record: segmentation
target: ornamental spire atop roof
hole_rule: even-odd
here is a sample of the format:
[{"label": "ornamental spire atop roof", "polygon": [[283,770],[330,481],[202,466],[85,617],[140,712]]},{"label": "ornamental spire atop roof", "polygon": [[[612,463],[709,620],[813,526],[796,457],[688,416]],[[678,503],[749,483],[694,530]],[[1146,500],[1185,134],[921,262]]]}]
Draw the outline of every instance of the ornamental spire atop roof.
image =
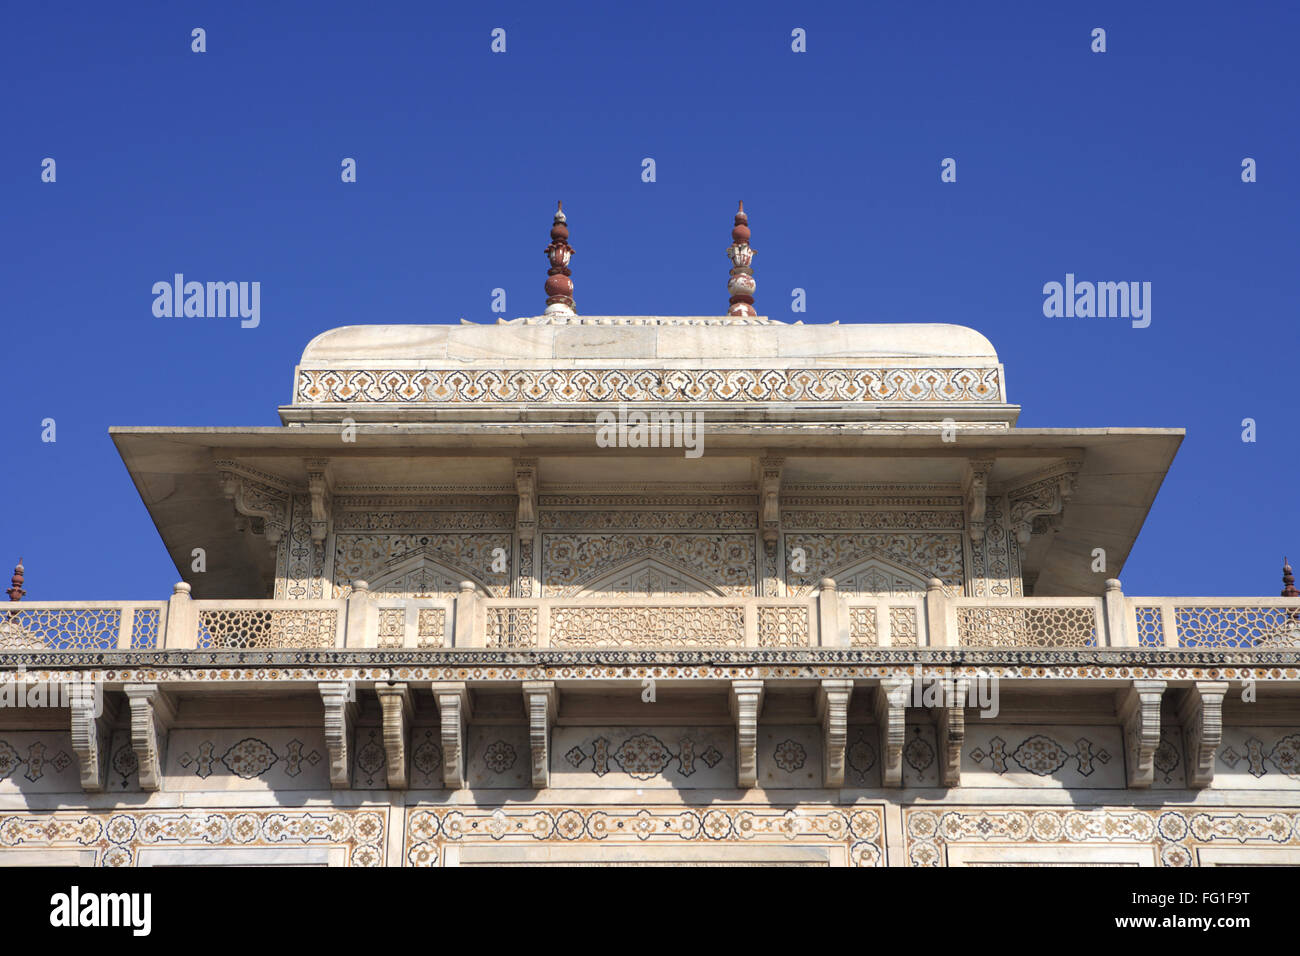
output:
[{"label": "ornamental spire atop roof", "polygon": [[1283,582],[1284,586],[1280,596],[1291,598],[1300,597],[1300,591],[1295,586],[1295,579],[1293,574],[1293,570],[1289,563],[1288,559],[1284,556],[1283,575]]},{"label": "ornamental spire atop roof", "polygon": [[562,210],[562,202],[557,202],[557,209],[550,234],[551,242],[544,251],[551,264],[544,287],[548,295],[545,315],[576,315],[571,272],[568,266],[574,251],[568,244],[567,220]]},{"label": "ornamental spire atop roof", "polygon": [[754,252],[749,245],[750,231],[742,200],[739,204],[739,210],[735,216],[732,234],[733,243],[725,252],[734,265],[729,274],[728,289],[731,295],[728,315],[751,317],[758,315],[753,306],[756,285],[750,265]]},{"label": "ornamental spire atop roof", "polygon": [[11,588],[6,592],[11,602],[20,601],[27,592],[23,589],[24,579],[24,568],[21,557],[19,561],[14,569],[11,581]]}]

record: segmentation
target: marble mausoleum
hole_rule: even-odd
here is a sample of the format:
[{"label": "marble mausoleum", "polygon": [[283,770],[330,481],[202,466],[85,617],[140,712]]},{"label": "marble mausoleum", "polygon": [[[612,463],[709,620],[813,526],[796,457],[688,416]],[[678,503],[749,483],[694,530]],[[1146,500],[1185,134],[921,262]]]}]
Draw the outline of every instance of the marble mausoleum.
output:
[{"label": "marble mausoleum", "polygon": [[749,230],[742,210],[732,232],[729,312],[719,317],[590,317],[577,314],[564,213],[552,228],[545,314],[492,324],[348,326],[321,333],[302,352],[279,427],[114,428],[111,435],[183,580],[164,601],[29,602],[18,578],[0,624],[0,864],[445,866],[522,864],[1059,865],[1191,866],[1300,863],[1300,592],[1277,597],[1154,597],[1125,595],[1118,578],[1184,434],[1175,428],[1017,428],[1004,370],[988,339],[958,325],[791,324],[757,316]]}]

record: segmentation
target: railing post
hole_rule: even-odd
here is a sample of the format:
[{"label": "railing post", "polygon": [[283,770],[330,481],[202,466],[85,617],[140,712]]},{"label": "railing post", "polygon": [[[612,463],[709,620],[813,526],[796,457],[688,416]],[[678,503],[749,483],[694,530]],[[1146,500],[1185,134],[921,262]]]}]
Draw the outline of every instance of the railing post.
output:
[{"label": "railing post", "polygon": [[948,619],[949,601],[943,589],[942,582],[939,578],[930,578],[927,582],[927,588],[925,600],[925,611],[927,634],[926,642],[928,646],[955,646],[958,642],[958,636],[955,631],[950,632]]},{"label": "railing post", "polygon": [[1105,581],[1105,590],[1103,598],[1106,633],[1106,647],[1127,647],[1136,645],[1136,631],[1132,637],[1129,635],[1127,603],[1123,594],[1120,580],[1112,578]]},{"label": "railing post", "polygon": [[187,582],[178,582],[174,587],[173,593],[168,602],[164,640],[161,646],[167,649],[196,649],[198,642],[198,613],[190,596],[192,588]]},{"label": "railing post", "polygon": [[757,605],[755,599],[749,599],[744,603],[742,611],[743,640],[743,646],[747,648],[755,648],[760,645],[759,622],[759,617]]},{"label": "railing post", "polygon": [[124,607],[121,611],[119,630],[116,648],[120,650],[127,650],[131,649],[134,627],[135,608],[131,607]]},{"label": "railing post", "polygon": [[1176,618],[1176,608],[1173,601],[1162,601],[1160,604],[1162,629],[1165,647],[1176,648],[1180,646]]},{"label": "railing post", "polygon": [[817,602],[818,624],[818,637],[820,646],[843,646],[847,644],[846,636],[842,631],[840,604],[836,582],[832,577],[821,578]]},{"label": "railing post", "polygon": [[352,582],[351,592],[346,600],[346,621],[345,646],[351,648],[377,648],[377,628],[372,626],[377,619],[370,601],[369,583],[361,579]]},{"label": "railing post", "polygon": [[483,646],[483,635],[477,633],[478,601],[473,581],[461,581],[459,593],[455,599],[454,639],[453,646],[457,648]]}]

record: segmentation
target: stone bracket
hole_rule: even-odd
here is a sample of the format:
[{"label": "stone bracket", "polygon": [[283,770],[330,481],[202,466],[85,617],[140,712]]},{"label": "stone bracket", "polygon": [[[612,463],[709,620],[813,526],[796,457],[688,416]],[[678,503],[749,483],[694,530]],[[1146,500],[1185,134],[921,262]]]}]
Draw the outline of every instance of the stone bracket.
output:
[{"label": "stone bracket", "polygon": [[912,680],[908,678],[885,678],[880,681],[875,693],[873,708],[879,733],[881,769],[881,784],[885,787],[902,787],[902,753],[905,742],[905,721],[906,709],[912,694]]},{"label": "stone bracket", "polygon": [[521,547],[528,547],[532,545],[537,526],[537,459],[516,459],[514,463],[515,479],[518,502],[516,529]]},{"label": "stone bracket", "polygon": [[407,763],[407,750],[410,728],[414,712],[412,697],[407,683],[376,683],[374,688],[381,706],[387,782],[390,789],[403,789],[408,786]]},{"label": "stone bracket", "polygon": [[765,455],[758,458],[760,518],[763,540],[768,547],[774,547],[779,537],[780,527],[780,497],[784,457]]},{"label": "stone bracket", "polygon": [[1032,480],[1008,493],[1011,525],[1021,547],[1028,547],[1032,537],[1036,518],[1048,518],[1053,526],[1058,526],[1062,519],[1065,506],[1072,496],[1082,464],[1081,459],[1069,459],[1041,473]]},{"label": "stone bracket", "polygon": [[130,730],[132,745],[137,759],[139,784],[143,791],[156,791],[162,788],[163,752],[167,731],[174,719],[175,707],[173,699],[153,683],[133,683],[122,686],[130,708]]},{"label": "stone bracket", "polygon": [[331,787],[338,789],[350,788],[349,743],[352,737],[357,708],[354,685],[345,681],[329,681],[318,684],[324,707],[324,721],[325,741],[329,756]]},{"label": "stone bracket", "polygon": [[824,786],[830,789],[838,789],[844,786],[846,746],[848,723],[848,709],[854,682],[848,679],[823,679],[818,687],[816,705],[817,715],[823,725],[824,761]]},{"label": "stone bracket", "polygon": [[1168,683],[1162,680],[1133,680],[1128,690],[1122,693],[1118,710],[1124,736],[1125,758],[1130,787],[1136,789],[1150,788],[1154,779],[1154,756],[1160,744],[1160,710],[1162,695]]},{"label": "stone bracket", "polygon": [[217,465],[224,495],[233,502],[237,514],[245,518],[260,521],[267,544],[274,548],[288,531],[291,495],[289,491],[247,474],[248,469],[235,470],[237,466],[230,461],[217,461]]},{"label": "stone bracket", "polygon": [[1230,686],[1227,681],[1196,681],[1183,695],[1178,710],[1183,733],[1187,763],[1187,786],[1191,789],[1205,789],[1212,785],[1216,752],[1222,740],[1223,726],[1223,703]]},{"label": "stone bracket", "polygon": [[973,541],[981,541],[985,533],[986,502],[989,480],[995,461],[992,457],[967,460],[962,485],[962,490],[970,535]]},{"label": "stone bracket", "polygon": [[311,512],[310,531],[312,541],[318,546],[323,545],[331,529],[333,485],[328,459],[305,459],[304,463],[307,473]]},{"label": "stone bracket", "polygon": [[733,680],[731,684],[730,711],[737,725],[737,786],[742,789],[754,788],[757,783],[757,725],[764,695],[764,682],[760,680]]},{"label": "stone bracket", "polygon": [[553,681],[524,681],[523,694],[528,723],[532,765],[532,787],[543,790],[549,786],[549,733],[558,711],[558,691]]},{"label": "stone bracket", "polygon": [[961,785],[961,752],[965,736],[965,707],[969,694],[969,678],[946,678],[942,680],[943,706],[937,708],[938,747],[940,758],[940,782],[943,787],[957,787]]},{"label": "stone bracket", "polygon": [[81,785],[85,792],[101,792],[105,786],[110,734],[117,714],[116,700],[111,701],[101,689],[99,697],[102,712],[97,716],[95,712],[96,699],[95,686],[87,681],[71,685],[71,732],[72,746],[79,763]]},{"label": "stone bracket", "polygon": [[467,685],[463,682],[434,682],[431,687],[439,708],[441,740],[443,755],[444,782],[447,789],[463,789],[466,785],[466,758],[468,723],[472,716],[471,700]]}]

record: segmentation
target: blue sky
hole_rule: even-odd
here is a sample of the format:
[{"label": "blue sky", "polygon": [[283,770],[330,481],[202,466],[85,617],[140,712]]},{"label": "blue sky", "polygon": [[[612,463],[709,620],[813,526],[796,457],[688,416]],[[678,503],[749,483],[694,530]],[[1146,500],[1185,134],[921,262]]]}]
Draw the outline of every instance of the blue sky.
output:
[{"label": "blue sky", "polygon": [[[557,197],[569,212],[577,306],[585,314],[722,314],[731,216],[740,197],[751,215],[759,312],[782,320],[959,323],[979,329],[998,347],[1023,426],[1176,426],[1189,433],[1122,577],[1128,594],[1276,594],[1283,552],[1300,559],[1295,382],[1300,199],[1296,8],[1273,3],[1086,4],[342,4],[8,5],[3,15],[0,282],[4,295],[6,462],[0,473],[0,571],[25,557],[30,599],[165,598],[177,576],[106,432],[110,425],[271,425],[290,394],[292,368],[307,340],[325,329],[353,323],[491,321],[491,289],[506,288],[510,317],[542,312],[547,232]],[[261,326],[242,330],[236,320],[154,318],[150,287],[173,275],[262,282]],[[1152,282],[1152,323],[1043,317],[1042,285],[1070,272],[1082,279]],[[807,315],[790,314],[790,289],[807,289]],[[341,158],[357,159],[358,182],[340,183]],[[957,183],[940,183],[942,158],[957,159]],[[191,53],[191,28],[207,30],[207,53]],[[1090,52],[1092,28],[1107,30],[1107,53]],[[1258,182],[1241,182],[1242,158],[1257,160]],[[506,29],[507,53],[489,52],[495,27]],[[56,419],[57,442],[41,442],[41,419]],[[807,53],[791,52],[793,28],[807,30]],[[57,160],[57,182],[41,183],[43,158]],[[656,159],[657,182],[641,182],[642,158]],[[1258,441],[1240,440],[1245,417],[1257,420]]]}]

